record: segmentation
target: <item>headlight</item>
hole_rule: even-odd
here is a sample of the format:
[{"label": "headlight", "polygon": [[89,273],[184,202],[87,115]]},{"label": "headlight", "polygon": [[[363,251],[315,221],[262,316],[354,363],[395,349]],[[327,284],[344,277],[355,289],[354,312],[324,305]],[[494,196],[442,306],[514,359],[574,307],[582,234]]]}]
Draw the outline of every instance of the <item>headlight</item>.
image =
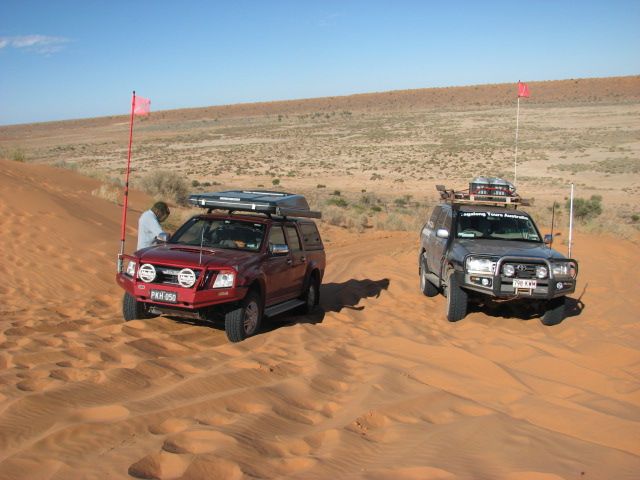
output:
[{"label": "headlight", "polygon": [[195,284],[196,280],[196,276],[193,270],[188,268],[186,268],[181,270],[178,274],[178,283],[182,286],[186,288],[190,288]]},{"label": "headlight", "polygon": [[468,273],[487,274],[494,274],[494,264],[491,260],[486,258],[468,257],[466,261],[466,268]]},{"label": "headlight", "polygon": [[149,264],[143,264],[138,271],[138,276],[143,282],[148,283],[152,282],[156,277],[156,271],[153,265]]},{"label": "headlight", "polygon": [[135,269],[136,265],[135,261],[129,261],[126,268],[126,275],[133,277],[135,274]]},{"label": "headlight", "polygon": [[231,272],[220,272],[216,277],[215,281],[212,288],[228,288],[233,287],[235,277],[235,273]]},{"label": "headlight", "polygon": [[566,277],[575,278],[577,274],[577,270],[576,265],[572,262],[564,262],[560,263],[552,263],[552,270],[554,277]]},{"label": "headlight", "polygon": [[548,270],[546,266],[541,265],[537,265],[535,269],[536,275],[537,278],[542,279],[546,278],[548,274]]},{"label": "headlight", "polygon": [[515,273],[515,267],[512,265],[508,264],[503,266],[503,274],[508,277],[513,277]]}]

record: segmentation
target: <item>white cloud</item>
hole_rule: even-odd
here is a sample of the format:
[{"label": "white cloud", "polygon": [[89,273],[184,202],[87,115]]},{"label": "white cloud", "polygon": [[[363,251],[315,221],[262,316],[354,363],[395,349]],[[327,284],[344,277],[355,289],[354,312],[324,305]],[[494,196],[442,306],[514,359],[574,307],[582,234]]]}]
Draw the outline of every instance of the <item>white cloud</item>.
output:
[{"label": "white cloud", "polygon": [[0,37],[0,48],[12,47],[16,49],[43,54],[50,54],[60,51],[70,40],[62,37],[58,37],[34,34],[34,35],[17,36],[9,37]]}]

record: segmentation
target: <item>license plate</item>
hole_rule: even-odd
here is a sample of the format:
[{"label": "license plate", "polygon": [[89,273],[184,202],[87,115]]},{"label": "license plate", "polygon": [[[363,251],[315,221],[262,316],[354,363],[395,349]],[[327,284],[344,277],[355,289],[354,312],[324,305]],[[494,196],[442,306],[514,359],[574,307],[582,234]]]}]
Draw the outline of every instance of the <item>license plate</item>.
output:
[{"label": "license plate", "polygon": [[168,291],[158,290],[151,290],[150,295],[150,299],[156,301],[167,303],[177,303],[177,293]]},{"label": "license plate", "polygon": [[514,289],[535,289],[537,285],[537,281],[535,280],[523,279],[514,279],[513,281],[513,285]]}]

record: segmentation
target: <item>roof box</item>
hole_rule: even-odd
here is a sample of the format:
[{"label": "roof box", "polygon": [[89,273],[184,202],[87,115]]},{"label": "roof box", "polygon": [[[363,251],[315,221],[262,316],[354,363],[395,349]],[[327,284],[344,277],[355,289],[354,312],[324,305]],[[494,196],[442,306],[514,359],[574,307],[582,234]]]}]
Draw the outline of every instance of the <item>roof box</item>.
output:
[{"label": "roof box", "polygon": [[321,218],[321,212],[311,211],[304,195],[270,191],[229,190],[229,191],[194,194],[190,195],[188,200],[190,204],[211,210],[216,209],[231,211],[257,212],[269,215],[315,218]]}]

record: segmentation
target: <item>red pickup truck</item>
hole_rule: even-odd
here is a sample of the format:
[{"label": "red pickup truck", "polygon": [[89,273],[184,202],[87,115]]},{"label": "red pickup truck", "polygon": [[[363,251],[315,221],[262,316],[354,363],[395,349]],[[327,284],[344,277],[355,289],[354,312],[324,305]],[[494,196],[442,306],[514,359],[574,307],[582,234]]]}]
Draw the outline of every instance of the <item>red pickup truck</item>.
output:
[{"label": "red pickup truck", "polygon": [[300,195],[265,191],[226,191],[189,196],[190,203],[206,209],[205,213],[192,217],[167,240],[124,256],[115,280],[125,291],[123,301],[123,315],[125,320],[149,318],[163,314],[209,320],[224,315],[225,331],[229,341],[238,342],[256,333],[264,316],[272,316],[293,309],[309,314],[318,304],[321,284],[325,269],[325,251],[319,232],[312,218],[320,218],[320,212],[311,211],[304,197]]}]

